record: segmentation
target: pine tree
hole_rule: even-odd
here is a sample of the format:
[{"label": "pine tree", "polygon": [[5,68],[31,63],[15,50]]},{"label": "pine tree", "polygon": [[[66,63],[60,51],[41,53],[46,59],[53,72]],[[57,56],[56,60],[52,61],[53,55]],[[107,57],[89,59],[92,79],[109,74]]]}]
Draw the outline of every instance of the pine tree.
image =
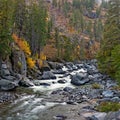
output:
[{"label": "pine tree", "polygon": [[[99,66],[101,70],[105,72],[110,74],[111,76],[115,77],[116,72],[118,72],[115,66],[118,64],[116,62],[116,65],[114,64],[116,60],[115,59],[118,59],[116,58],[114,59],[113,54],[113,50],[114,51],[119,49],[115,49],[118,44],[119,46],[120,42],[120,1],[118,0],[110,0],[109,3],[108,17],[107,18],[104,29],[103,39],[101,43],[101,49],[99,55],[98,53]],[[119,55],[118,57],[119,60]],[[119,51],[115,51],[117,52]]]},{"label": "pine tree", "polygon": [[6,0],[0,0],[0,70],[1,68],[1,64],[2,60],[4,60],[9,56],[11,52],[10,45],[12,38],[11,39],[12,28],[11,30],[12,22],[12,17],[13,13],[12,15],[13,10],[13,6],[11,4],[11,6],[9,5],[13,2],[12,1]]}]

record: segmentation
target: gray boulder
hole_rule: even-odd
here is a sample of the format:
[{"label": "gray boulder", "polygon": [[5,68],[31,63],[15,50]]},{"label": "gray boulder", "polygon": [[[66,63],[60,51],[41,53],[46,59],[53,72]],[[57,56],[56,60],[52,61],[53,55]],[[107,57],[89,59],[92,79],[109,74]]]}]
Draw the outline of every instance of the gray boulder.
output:
[{"label": "gray boulder", "polygon": [[31,81],[26,77],[24,79],[20,80],[18,84],[21,86],[25,87],[29,87],[34,86],[34,83]]},{"label": "gray boulder", "polygon": [[107,91],[103,91],[102,95],[105,97],[113,97],[114,93],[110,90],[105,90]]},{"label": "gray boulder", "polygon": [[13,82],[3,79],[1,80],[0,81],[0,89],[3,90],[7,91],[15,89],[18,85],[17,83]]},{"label": "gray boulder", "polygon": [[47,71],[43,72],[42,78],[43,80],[50,79],[56,79],[56,76],[50,71]]},{"label": "gray boulder", "polygon": [[90,81],[87,77],[87,73],[76,73],[76,74],[71,76],[71,83],[74,85],[78,86],[83,85],[89,82]]}]

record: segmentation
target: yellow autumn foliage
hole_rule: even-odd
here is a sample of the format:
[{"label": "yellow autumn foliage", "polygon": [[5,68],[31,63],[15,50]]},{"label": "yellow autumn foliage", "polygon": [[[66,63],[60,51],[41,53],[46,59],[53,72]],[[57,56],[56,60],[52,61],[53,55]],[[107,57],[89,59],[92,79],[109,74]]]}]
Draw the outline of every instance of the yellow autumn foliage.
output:
[{"label": "yellow autumn foliage", "polygon": [[41,52],[40,57],[41,60],[45,61],[46,59],[46,57],[43,52]]},{"label": "yellow autumn foliage", "polygon": [[27,59],[27,63],[29,67],[29,68],[33,68],[35,65],[35,60],[34,60],[30,57],[28,57]]},{"label": "yellow autumn foliage", "polygon": [[39,66],[42,67],[43,66],[43,62],[40,58],[39,60]]},{"label": "yellow autumn foliage", "polygon": [[22,51],[24,51],[26,55],[31,55],[31,52],[30,47],[27,41],[21,38],[20,38],[15,34],[12,35],[12,36],[15,42],[19,47]]}]

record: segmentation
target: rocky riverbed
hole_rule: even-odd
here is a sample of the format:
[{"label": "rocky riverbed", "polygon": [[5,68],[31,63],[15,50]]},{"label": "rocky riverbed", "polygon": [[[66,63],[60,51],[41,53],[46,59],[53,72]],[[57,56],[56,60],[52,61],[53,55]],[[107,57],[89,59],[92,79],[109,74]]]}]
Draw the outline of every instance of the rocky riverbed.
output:
[{"label": "rocky riverbed", "polygon": [[[5,90],[9,88],[13,88],[17,86],[22,86],[22,89],[17,88],[16,92],[5,92],[1,91],[0,94],[0,102],[10,101],[12,102],[8,103],[1,104],[0,117],[1,120],[114,120],[120,120],[120,113],[119,108],[117,112],[110,112],[108,113],[99,111],[98,108],[99,105],[104,102],[109,102],[120,103],[120,90],[115,88],[118,88],[117,83],[108,76],[109,75],[102,74],[98,71],[97,66],[97,62],[96,60],[92,60],[90,61],[86,61],[73,63],[69,62],[67,63],[57,64],[53,62],[49,62],[49,67],[44,68],[42,74],[37,77],[40,79],[32,80],[26,78],[22,81],[17,82],[13,81],[9,83],[6,85],[4,80],[3,79],[1,83],[0,81],[0,86],[1,90]],[[25,87],[29,87],[30,88],[25,88]]]}]

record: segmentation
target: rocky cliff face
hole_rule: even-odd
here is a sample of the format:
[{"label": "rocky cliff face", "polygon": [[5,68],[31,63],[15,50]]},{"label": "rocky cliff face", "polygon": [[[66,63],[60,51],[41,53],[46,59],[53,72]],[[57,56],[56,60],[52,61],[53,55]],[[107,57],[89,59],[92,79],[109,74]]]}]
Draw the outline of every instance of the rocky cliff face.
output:
[{"label": "rocky cliff face", "polygon": [[12,70],[16,73],[18,73],[24,76],[26,76],[27,70],[26,60],[24,52],[20,50],[13,50],[12,53],[11,57],[12,65]]}]

